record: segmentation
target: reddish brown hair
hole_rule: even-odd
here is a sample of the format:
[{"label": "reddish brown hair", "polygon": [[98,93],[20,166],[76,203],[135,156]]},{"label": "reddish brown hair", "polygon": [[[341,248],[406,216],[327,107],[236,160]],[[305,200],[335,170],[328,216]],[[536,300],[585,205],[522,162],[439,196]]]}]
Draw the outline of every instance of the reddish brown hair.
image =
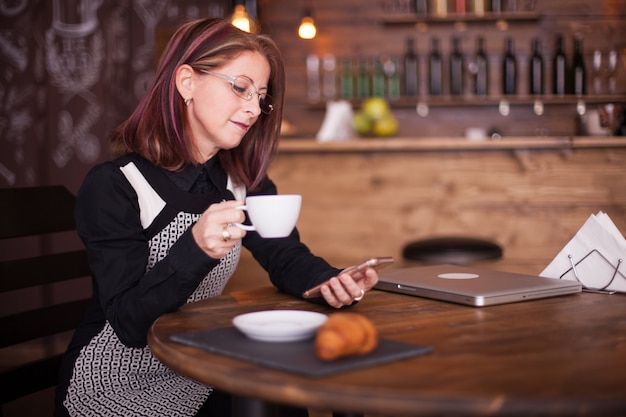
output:
[{"label": "reddish brown hair", "polygon": [[177,30],[165,48],[152,83],[130,117],[112,132],[111,139],[114,150],[119,154],[137,152],[158,166],[171,170],[178,170],[188,164],[198,163],[193,158],[192,146],[186,131],[184,103],[176,88],[175,73],[179,65],[187,64],[195,68],[217,68],[234,59],[245,51],[257,52],[266,58],[270,66],[268,92],[273,98],[274,111],[269,114],[262,114],[242,139],[240,145],[233,149],[221,150],[218,154],[221,165],[234,181],[252,191],[257,188],[265,176],[269,165],[276,153],[281,124],[285,82],[284,65],[276,44],[267,36],[243,32],[226,21],[219,19],[201,19],[186,23]]}]

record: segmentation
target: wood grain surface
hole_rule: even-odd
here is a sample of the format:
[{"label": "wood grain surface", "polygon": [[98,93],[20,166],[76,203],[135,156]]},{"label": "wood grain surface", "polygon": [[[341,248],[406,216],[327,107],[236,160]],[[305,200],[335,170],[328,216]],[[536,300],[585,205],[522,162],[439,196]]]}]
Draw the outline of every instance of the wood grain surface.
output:
[{"label": "wood grain surface", "polygon": [[320,378],[310,378],[275,370],[169,341],[170,334],[230,325],[232,318],[238,314],[265,309],[303,309],[330,313],[334,310],[290,297],[268,287],[237,292],[192,304],[157,320],[150,331],[149,342],[155,355],[176,371],[206,384],[241,395],[317,409],[392,416],[476,415],[617,416],[626,414],[626,317],[623,312],[626,299],[623,295],[610,296],[586,293],[484,308],[476,308],[373,290],[353,310],[371,318],[384,338],[430,346],[435,350],[429,355]]},{"label": "wood grain surface", "polygon": [[[505,254],[498,266],[512,272],[540,273],[590,216],[601,210],[609,214],[622,233],[626,232],[626,152],[622,139],[615,139],[615,148],[546,149],[525,149],[520,142],[512,149],[494,149],[487,145],[477,151],[431,150],[407,148],[390,151],[375,147],[373,152],[360,145],[347,152],[334,152],[306,150],[296,151],[287,144],[272,166],[270,173],[280,192],[303,194],[302,210],[297,225],[303,241],[318,255],[339,267],[352,265],[372,256],[394,256],[402,267],[402,248],[410,242],[435,236],[465,236],[489,239],[501,245]],[[241,263],[228,289],[257,287],[266,276],[245,250]]]}]

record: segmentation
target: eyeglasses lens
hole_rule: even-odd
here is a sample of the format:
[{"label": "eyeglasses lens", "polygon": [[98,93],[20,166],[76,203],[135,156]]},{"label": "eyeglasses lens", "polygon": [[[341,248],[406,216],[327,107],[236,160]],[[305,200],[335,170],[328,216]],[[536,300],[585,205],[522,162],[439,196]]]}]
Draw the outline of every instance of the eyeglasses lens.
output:
[{"label": "eyeglasses lens", "polygon": [[250,100],[255,94],[258,95],[260,108],[263,113],[268,114],[272,112],[273,108],[272,101],[272,97],[266,93],[261,93],[257,92],[254,86],[250,81],[245,78],[240,77],[236,77],[231,84],[232,84],[232,88],[235,93],[246,100]]}]

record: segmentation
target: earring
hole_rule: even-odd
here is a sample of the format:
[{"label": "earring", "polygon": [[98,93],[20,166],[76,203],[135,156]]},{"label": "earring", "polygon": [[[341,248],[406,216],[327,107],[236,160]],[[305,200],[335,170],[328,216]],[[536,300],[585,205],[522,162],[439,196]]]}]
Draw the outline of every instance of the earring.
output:
[{"label": "earring", "polygon": [[185,98],[184,100],[184,104],[187,106],[189,106],[192,99],[190,98]]}]

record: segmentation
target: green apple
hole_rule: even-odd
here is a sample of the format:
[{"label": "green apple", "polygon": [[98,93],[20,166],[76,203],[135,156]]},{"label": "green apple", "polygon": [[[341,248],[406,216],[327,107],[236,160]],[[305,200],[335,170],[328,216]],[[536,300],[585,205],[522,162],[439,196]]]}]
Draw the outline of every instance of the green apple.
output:
[{"label": "green apple", "polygon": [[398,130],[398,122],[392,113],[388,113],[379,119],[374,122],[373,131],[376,136],[382,137],[386,137],[394,135]]},{"label": "green apple", "polygon": [[362,102],[362,111],[370,117],[371,119],[376,120],[380,119],[384,116],[390,112],[389,104],[384,98],[380,97],[371,97]]},{"label": "green apple", "polygon": [[361,135],[366,135],[370,133],[373,125],[373,121],[364,111],[360,111],[355,113],[353,117],[353,126],[356,132]]}]

